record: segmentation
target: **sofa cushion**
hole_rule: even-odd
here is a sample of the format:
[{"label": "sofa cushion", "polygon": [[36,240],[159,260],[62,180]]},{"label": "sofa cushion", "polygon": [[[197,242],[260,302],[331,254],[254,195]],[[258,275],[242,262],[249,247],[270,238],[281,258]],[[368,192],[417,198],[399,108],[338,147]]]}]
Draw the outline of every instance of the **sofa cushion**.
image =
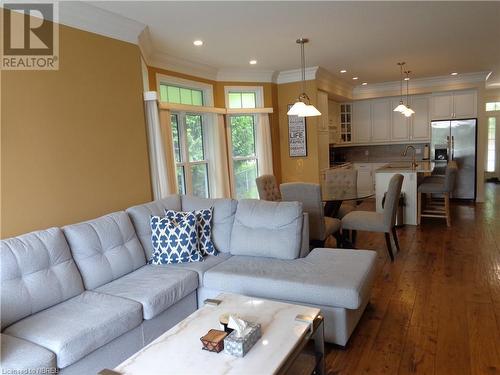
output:
[{"label": "sofa cushion", "polygon": [[79,295],[57,305],[22,320],[12,325],[5,330],[7,334],[33,342],[50,350],[56,354],[57,366],[61,368],[71,365],[91,352],[141,324],[142,320],[142,309],[140,304],[130,300],[90,291],[86,291]]},{"label": "sofa cushion", "polygon": [[54,373],[50,369],[56,369],[56,357],[54,353],[38,345],[32,343],[25,340],[4,334],[1,334],[1,362],[2,373],[7,374],[26,373],[27,369],[41,373]]},{"label": "sofa cushion", "polygon": [[225,261],[231,257],[231,255],[226,253],[218,253],[218,256],[209,255],[205,256],[203,262],[196,262],[177,264],[172,264],[165,267],[174,268],[189,270],[197,272],[199,281],[199,286],[203,286],[204,275],[206,271],[221,263]]},{"label": "sofa cushion", "polygon": [[238,203],[236,200],[230,199],[209,199],[186,195],[181,196],[182,208],[183,211],[192,211],[213,208],[212,233],[212,239],[215,246],[218,251],[228,253],[230,252],[230,242],[231,232]]},{"label": "sofa cushion", "polygon": [[188,213],[187,215],[178,220],[173,220],[167,217],[151,216],[151,222],[153,253],[149,262],[154,265],[183,263],[203,261],[203,257],[199,251],[196,214],[192,213]]},{"label": "sofa cushion", "polygon": [[207,271],[204,277],[204,286],[214,290],[224,291],[265,298],[277,299],[302,303],[306,303],[351,309],[357,309],[369,296],[373,280],[376,252],[360,250],[320,249],[314,249],[307,257],[293,260],[268,259],[255,257],[241,256],[235,256]]},{"label": "sofa cushion", "polygon": [[62,232],[59,228],[51,228],[46,230],[29,233],[18,237],[7,239],[1,241],[0,261],[1,273],[1,329],[25,317],[64,301],[79,294],[83,291],[82,280],[72,257],[67,243]]},{"label": "sofa cushion", "polygon": [[68,241],[74,259],[80,271],[86,289],[93,289],[118,278],[139,268],[146,263],[144,251],[137,237],[132,224],[127,214],[121,211],[92,220],[67,226],[62,229]]},{"label": "sofa cushion", "polygon": [[153,250],[152,249],[151,235],[150,218],[152,216],[164,216],[165,209],[169,209],[179,211],[181,211],[181,201],[179,195],[172,195],[162,199],[131,207],[126,210],[132,222],[138,237],[146,254],[147,260],[151,259]]},{"label": "sofa cushion", "polygon": [[205,209],[191,211],[183,211],[165,210],[165,216],[171,220],[179,221],[184,219],[191,214],[196,215],[196,226],[199,252],[203,255],[217,255],[218,252],[212,241],[212,226],[213,208]]},{"label": "sofa cushion", "polygon": [[294,259],[298,257],[301,249],[301,235],[303,220],[302,207],[299,202],[274,202],[258,200],[240,200],[238,204],[231,236],[231,255],[241,255],[258,256],[283,259]]},{"label": "sofa cushion", "polygon": [[125,298],[135,301],[141,304],[143,308],[143,315],[144,319],[151,319],[158,315],[190,293],[196,290],[198,286],[198,275],[192,271],[172,268],[167,266],[147,265],[131,273],[98,288],[95,291],[102,293]]}]

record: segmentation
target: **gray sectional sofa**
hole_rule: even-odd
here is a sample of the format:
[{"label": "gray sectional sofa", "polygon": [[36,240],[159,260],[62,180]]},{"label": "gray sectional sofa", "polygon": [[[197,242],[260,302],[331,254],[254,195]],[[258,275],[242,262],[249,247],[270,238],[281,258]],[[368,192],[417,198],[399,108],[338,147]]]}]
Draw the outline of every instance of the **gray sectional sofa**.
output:
[{"label": "gray sectional sofa", "polygon": [[[325,317],[325,340],[342,346],[346,344],[369,299],[374,273],[375,252],[362,250],[318,249],[309,252],[308,220],[299,202],[270,202],[253,200],[209,199],[175,195],[160,200],[133,207],[86,222],[35,232],[1,241],[1,352],[2,369],[15,370],[58,368],[61,374],[92,374],[103,368],[114,367],[200,307],[205,299],[224,291],[320,307]],[[212,239],[220,253],[216,256],[208,256],[201,262],[159,266],[149,265],[147,261],[152,253],[150,215],[163,215],[165,209],[188,211],[210,207],[214,210]]]}]

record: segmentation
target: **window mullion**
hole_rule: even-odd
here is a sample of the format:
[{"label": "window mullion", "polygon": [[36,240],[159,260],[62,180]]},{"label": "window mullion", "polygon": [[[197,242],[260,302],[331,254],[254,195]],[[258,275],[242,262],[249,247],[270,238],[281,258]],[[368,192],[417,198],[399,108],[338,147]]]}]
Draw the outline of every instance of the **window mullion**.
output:
[{"label": "window mullion", "polygon": [[179,118],[180,116],[180,120],[181,126],[179,127],[183,130],[180,130],[182,142],[182,159],[184,167],[185,189],[186,194],[192,194],[192,178],[189,157],[188,145],[187,141],[186,116],[187,115],[185,112],[181,112]]}]

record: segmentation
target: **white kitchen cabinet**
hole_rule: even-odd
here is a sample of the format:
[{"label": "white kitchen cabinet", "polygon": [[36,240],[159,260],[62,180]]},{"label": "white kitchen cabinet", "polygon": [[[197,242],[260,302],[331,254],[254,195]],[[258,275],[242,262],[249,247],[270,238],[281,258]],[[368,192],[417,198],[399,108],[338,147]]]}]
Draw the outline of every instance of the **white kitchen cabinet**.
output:
[{"label": "white kitchen cabinet", "polygon": [[368,190],[373,188],[373,171],[371,163],[354,163],[354,168],[357,172],[357,185],[358,189],[363,190]]},{"label": "white kitchen cabinet", "polygon": [[477,117],[477,96],[475,91],[469,91],[462,91],[454,92],[454,114],[453,118],[458,119],[473,118]]},{"label": "white kitchen cabinet", "polygon": [[415,141],[417,140],[428,141],[430,140],[430,127],[429,104],[429,96],[422,95],[420,96],[413,96],[411,99],[411,106],[415,113],[411,118],[411,131],[410,140]]},{"label": "white kitchen cabinet", "polygon": [[453,92],[447,92],[445,93],[436,93],[431,96],[431,116],[433,120],[448,119],[452,118],[453,114]]},{"label": "white kitchen cabinet", "polygon": [[366,143],[371,141],[371,101],[367,100],[356,102],[353,105],[353,123],[354,143]]},{"label": "white kitchen cabinet", "polygon": [[371,163],[372,170],[372,174],[373,184],[374,190],[376,187],[376,174],[377,169],[381,168],[387,165],[389,163]]},{"label": "white kitchen cabinet", "polygon": [[462,91],[439,93],[432,94],[431,99],[431,120],[438,120],[468,118],[472,118],[477,117],[477,93],[473,90],[465,90],[467,91]]},{"label": "white kitchen cabinet", "polygon": [[372,125],[371,134],[371,141],[376,142],[383,142],[390,141],[391,121],[391,116],[392,112],[390,99],[383,99],[379,100],[372,100],[371,113]]},{"label": "white kitchen cabinet", "polygon": [[391,141],[405,141],[409,140],[410,132],[410,120],[401,113],[399,112],[394,112],[393,110],[400,102],[400,98],[391,100],[391,115],[392,119],[391,128]]}]

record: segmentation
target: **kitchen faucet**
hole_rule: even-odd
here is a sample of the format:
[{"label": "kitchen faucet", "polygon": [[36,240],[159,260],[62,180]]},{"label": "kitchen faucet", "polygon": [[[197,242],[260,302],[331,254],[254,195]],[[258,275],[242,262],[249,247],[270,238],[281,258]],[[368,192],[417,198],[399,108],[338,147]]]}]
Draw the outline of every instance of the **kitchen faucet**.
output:
[{"label": "kitchen faucet", "polygon": [[413,149],[413,154],[412,161],[411,165],[412,169],[417,169],[415,168],[419,165],[418,164],[416,161],[416,151],[415,147],[411,145],[407,145],[406,148],[402,154],[402,156],[406,157],[407,155],[407,153],[410,148]]}]

